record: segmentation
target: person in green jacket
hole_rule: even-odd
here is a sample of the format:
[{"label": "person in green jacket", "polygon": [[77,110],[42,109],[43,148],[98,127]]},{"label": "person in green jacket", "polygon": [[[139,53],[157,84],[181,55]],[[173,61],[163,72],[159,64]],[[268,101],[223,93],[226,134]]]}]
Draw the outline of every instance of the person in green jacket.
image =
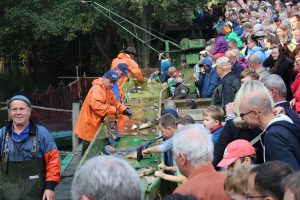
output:
[{"label": "person in green jacket", "polygon": [[238,36],[233,30],[232,27],[232,23],[230,22],[228,22],[224,24],[224,28],[223,26],[225,32],[226,36],[225,36],[227,43],[231,40],[235,40],[237,43],[237,45],[239,49],[242,49],[242,42],[240,38]]}]

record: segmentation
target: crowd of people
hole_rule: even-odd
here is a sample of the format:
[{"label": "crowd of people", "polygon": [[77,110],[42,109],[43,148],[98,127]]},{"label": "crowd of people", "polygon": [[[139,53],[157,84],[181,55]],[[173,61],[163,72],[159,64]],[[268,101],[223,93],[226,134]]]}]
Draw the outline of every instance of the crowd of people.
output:
[{"label": "crowd of people", "polygon": [[[158,128],[165,140],[161,145],[149,147],[142,152],[144,157],[152,153],[164,153],[165,161],[159,165],[154,175],[168,181],[178,183],[178,187],[166,199],[251,199],[255,198],[292,200],[300,198],[300,116],[300,5],[292,1],[275,0],[274,5],[266,1],[248,0],[226,1],[225,12],[214,26],[216,37],[211,39],[205,49],[199,53],[199,61],[194,67],[193,77],[199,98],[212,98],[212,103],[203,114],[204,118],[203,125],[197,124],[191,116],[178,116],[176,110],[166,109],[158,121]],[[31,104],[28,98],[20,94],[11,98],[8,104],[8,111],[11,121],[0,130],[1,163],[2,175],[7,180],[2,183],[4,199],[20,199],[24,196],[33,196],[39,199],[55,199],[54,192],[55,187],[60,181],[60,164],[58,151],[53,139],[45,128],[30,121]],[[82,106],[74,131],[83,141],[83,154],[106,116],[117,118],[122,114],[132,118],[132,113],[125,103],[126,98],[121,87],[131,74],[140,82],[144,81],[141,70],[135,60],[136,48],[129,47],[113,60],[110,70],[101,77],[95,80]],[[126,161],[108,156],[96,156],[85,163],[77,172],[73,180],[72,191],[72,199],[124,199],[137,200],[142,198],[140,183],[137,173]],[[170,91],[170,100],[180,99],[189,97],[189,87],[185,84],[181,72],[171,65],[171,60],[159,54],[158,70],[152,74],[157,75],[160,81],[168,83]],[[33,181],[42,182],[38,189]],[[23,190],[15,192],[16,185]],[[24,174],[30,176],[30,184]]]},{"label": "crowd of people", "polygon": [[[239,1],[227,1],[225,8],[225,16],[221,16],[214,26],[216,37],[211,39],[205,49],[199,53],[199,61],[194,67],[193,77],[199,98],[212,98],[212,105],[207,108],[203,115],[204,119],[203,125],[196,124],[191,116],[178,116],[175,110],[169,109],[165,110],[158,122],[158,127],[165,140],[161,145],[149,147],[142,152],[143,156],[147,156],[152,153],[164,153],[165,161],[157,166],[159,170],[153,174],[168,181],[178,183],[178,187],[165,199],[247,199],[251,198],[280,199],[298,199],[300,191],[298,186],[299,182],[300,158],[300,102],[299,76],[300,60],[300,6],[291,1],[282,2],[277,0],[273,4],[263,1],[237,0]],[[181,72],[171,65],[171,60],[160,54],[157,66],[158,70],[151,75],[149,82],[155,75],[163,83],[168,83],[170,91],[170,100],[189,98],[189,87],[185,83]],[[83,166],[73,184],[73,197],[77,199],[84,198],[91,199],[98,193],[93,190],[76,189],[80,186],[78,180],[83,179],[85,171]],[[136,177],[124,177],[122,181],[130,179],[136,183]],[[129,191],[135,191],[137,195],[140,191],[122,185]],[[93,162],[100,161],[102,157],[96,157]],[[97,185],[92,182],[83,185]],[[116,195],[123,193],[120,188]],[[85,165],[93,165],[91,161]],[[137,196],[130,199],[136,199],[141,198]],[[96,168],[104,173],[111,174]],[[116,160],[115,166],[119,165]]]}]

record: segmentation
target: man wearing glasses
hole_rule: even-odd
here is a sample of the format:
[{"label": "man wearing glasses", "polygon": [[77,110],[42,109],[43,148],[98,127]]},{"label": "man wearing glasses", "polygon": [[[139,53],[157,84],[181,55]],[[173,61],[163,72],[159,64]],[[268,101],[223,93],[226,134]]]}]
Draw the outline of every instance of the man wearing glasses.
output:
[{"label": "man wearing glasses", "polygon": [[258,137],[264,149],[264,161],[280,160],[289,164],[293,167],[294,170],[300,170],[300,139],[299,135],[300,129],[295,125],[293,123],[291,119],[285,115],[281,115],[277,116],[273,113],[273,102],[271,99],[270,95],[265,92],[260,91],[256,91],[248,94],[241,100],[240,106],[240,117],[248,124],[250,128],[259,128],[263,131]]}]

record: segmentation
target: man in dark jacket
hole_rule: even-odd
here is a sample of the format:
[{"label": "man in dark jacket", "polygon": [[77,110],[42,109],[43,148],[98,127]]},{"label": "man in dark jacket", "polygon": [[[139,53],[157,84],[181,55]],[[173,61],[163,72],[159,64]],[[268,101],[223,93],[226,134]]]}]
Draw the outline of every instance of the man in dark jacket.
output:
[{"label": "man in dark jacket", "polygon": [[219,83],[215,89],[212,98],[212,104],[215,105],[222,107],[225,111],[225,107],[227,103],[233,102],[234,96],[235,94],[238,90],[240,86],[240,82],[239,81],[232,72],[232,66],[230,62],[229,58],[225,57],[220,57],[216,62],[216,70],[218,74],[218,75],[221,79]]},{"label": "man in dark jacket", "polygon": [[240,106],[240,117],[245,120],[248,125],[253,128],[258,127],[263,131],[259,136],[260,141],[263,145],[265,150],[264,157],[265,161],[279,160],[287,163],[291,165],[295,171],[300,169],[300,138],[299,136],[300,130],[297,126],[292,123],[291,119],[284,115],[275,116],[273,112],[272,101],[269,95],[264,92],[260,91],[256,91],[248,94],[241,101]]},{"label": "man in dark jacket", "polygon": [[238,62],[236,53],[232,50],[228,50],[225,54],[226,57],[228,57],[231,63],[232,67],[232,71],[235,76],[239,79],[240,77],[240,75],[243,70],[243,69],[242,65]]},{"label": "man in dark jacket", "polygon": [[289,103],[289,102],[286,101],[287,89],[285,84],[283,80],[280,76],[275,74],[270,74],[272,75],[267,76],[260,81],[267,87],[271,94],[273,98],[275,105],[274,107],[282,107],[284,110],[286,115],[292,120],[294,124],[296,124],[300,125],[300,118],[296,111],[292,109]]},{"label": "man in dark jacket", "polygon": [[198,74],[194,74],[195,84],[196,88],[197,87],[202,98],[209,98],[212,96],[214,89],[217,85],[219,80],[218,74],[217,74],[215,69],[213,67],[212,69],[212,64],[211,60],[207,57],[202,62],[203,67],[200,67],[200,73]]}]

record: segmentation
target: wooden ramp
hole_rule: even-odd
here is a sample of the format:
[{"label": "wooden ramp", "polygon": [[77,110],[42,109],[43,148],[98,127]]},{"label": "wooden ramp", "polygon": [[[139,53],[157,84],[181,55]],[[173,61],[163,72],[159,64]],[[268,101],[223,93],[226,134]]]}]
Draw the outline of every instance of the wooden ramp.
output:
[{"label": "wooden ramp", "polygon": [[67,154],[63,160],[61,162],[61,172],[62,170],[61,179],[61,183],[57,186],[55,190],[55,194],[56,200],[68,200],[72,199],[71,196],[71,187],[74,175],[77,167],[81,159],[81,144],[75,151],[67,153]]}]

